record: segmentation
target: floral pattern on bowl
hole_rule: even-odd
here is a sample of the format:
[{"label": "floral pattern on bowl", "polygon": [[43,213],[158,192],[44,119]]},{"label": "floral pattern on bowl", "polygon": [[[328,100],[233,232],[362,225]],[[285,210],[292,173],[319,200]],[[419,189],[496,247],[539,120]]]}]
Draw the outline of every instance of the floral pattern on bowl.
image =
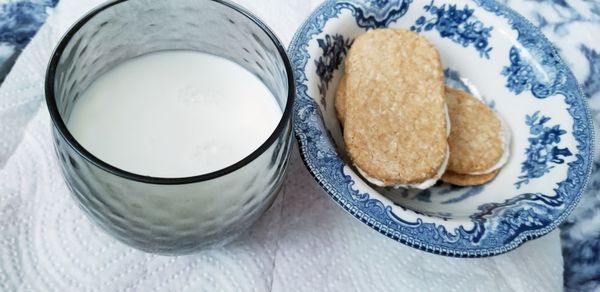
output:
[{"label": "floral pattern on bowl", "polygon": [[[330,0],[321,5],[298,30],[289,48],[289,53],[293,63],[297,89],[295,131],[299,141],[301,154],[310,172],[334,200],[353,216],[387,237],[413,247],[437,254],[460,257],[478,257],[495,255],[514,249],[526,241],[546,234],[558,226],[577,204],[588,180],[592,165],[593,139],[590,117],[583,95],[573,75],[544,36],[519,14],[492,0],[435,0],[424,6],[410,0],[358,0],[340,1]],[[513,135],[510,161],[494,181],[484,186],[462,188],[440,183],[431,189],[422,191],[379,188],[366,183],[347,160],[340,125],[336,118],[333,100],[347,50],[357,36],[367,30],[387,26],[410,29],[422,34],[438,47],[446,70],[447,84],[467,90],[497,110],[509,124]]]}]

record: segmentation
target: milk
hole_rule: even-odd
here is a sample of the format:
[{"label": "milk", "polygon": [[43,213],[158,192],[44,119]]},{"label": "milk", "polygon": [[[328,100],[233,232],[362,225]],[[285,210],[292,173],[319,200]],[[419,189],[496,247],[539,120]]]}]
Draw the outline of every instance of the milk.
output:
[{"label": "milk", "polygon": [[67,125],[74,138],[87,150],[95,156],[111,165],[132,173],[149,176],[168,178],[196,176],[219,170],[238,162],[259,148],[273,132],[281,118],[282,112],[272,93],[256,76],[232,61],[212,55],[193,51],[164,51],[141,56],[122,63],[101,76],[84,92],[75,105]]}]

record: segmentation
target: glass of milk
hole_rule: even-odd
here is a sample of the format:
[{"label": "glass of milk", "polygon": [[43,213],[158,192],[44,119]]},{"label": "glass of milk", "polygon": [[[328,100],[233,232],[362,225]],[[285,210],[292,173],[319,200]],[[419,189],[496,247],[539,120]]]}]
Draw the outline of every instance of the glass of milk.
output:
[{"label": "glass of milk", "polygon": [[259,19],[236,5],[219,0],[120,0],[104,4],[83,17],[66,34],[51,57],[46,79],[46,98],[53,125],[54,143],[66,182],[83,211],[102,228],[119,240],[138,249],[161,254],[183,254],[229,242],[249,228],[273,202],[284,180],[291,149],[292,108],[294,92],[291,68],[283,46],[271,31]]}]

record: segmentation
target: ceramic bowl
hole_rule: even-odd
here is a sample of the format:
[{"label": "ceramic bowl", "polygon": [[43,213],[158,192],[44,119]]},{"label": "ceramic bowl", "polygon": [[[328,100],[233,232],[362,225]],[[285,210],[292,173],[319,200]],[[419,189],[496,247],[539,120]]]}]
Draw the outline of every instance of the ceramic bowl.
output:
[{"label": "ceramic bowl", "polygon": [[[592,164],[593,132],[590,117],[584,96],[574,76],[550,42],[527,20],[506,6],[491,0],[436,0],[432,1],[390,0],[346,0],[342,1],[327,1],[315,10],[298,30],[289,48],[295,77],[297,96],[295,103],[295,130],[300,146],[301,155],[310,172],[327,193],[343,208],[360,221],[386,236],[407,245],[436,254],[460,257],[479,257],[495,255],[514,249],[526,241],[547,234],[561,223],[578,203],[589,177]],[[441,55],[448,85],[468,91],[497,111],[507,122],[512,132],[511,155],[508,163],[495,180],[485,185],[473,187],[460,187],[439,183],[430,189],[422,191],[397,190],[376,187],[366,182],[347,159],[341,127],[335,115],[334,98],[337,85],[343,71],[343,61],[354,39],[365,31],[384,27],[405,28],[421,34],[438,47]]]}]

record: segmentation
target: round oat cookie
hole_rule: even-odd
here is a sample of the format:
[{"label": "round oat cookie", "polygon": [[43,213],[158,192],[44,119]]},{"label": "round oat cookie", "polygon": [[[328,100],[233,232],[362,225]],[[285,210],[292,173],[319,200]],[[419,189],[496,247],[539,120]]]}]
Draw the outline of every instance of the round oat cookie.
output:
[{"label": "round oat cookie", "polygon": [[336,91],[335,102],[335,106],[337,117],[343,127],[344,125],[345,111],[346,87],[346,83],[347,81],[345,73],[340,80]]},{"label": "round oat cookie", "polygon": [[442,176],[441,180],[448,183],[459,186],[470,186],[481,185],[487,183],[491,181],[496,177],[499,172],[499,169],[488,174],[479,175],[475,175],[459,174],[454,172],[448,171]]},{"label": "round oat cookie", "polygon": [[358,37],[354,42],[347,56],[345,65],[346,81],[345,96],[344,139],[350,157],[356,166],[369,176],[382,182],[384,186],[393,186],[409,184],[418,184],[436,177],[443,167],[447,156],[447,126],[445,110],[446,106],[442,63],[437,49],[423,37],[410,31],[398,29],[380,29],[370,31]]},{"label": "round oat cookie", "polygon": [[494,168],[503,156],[505,150],[502,124],[499,118],[495,112],[481,101],[469,94],[463,91],[446,87],[446,94],[448,109],[452,127],[448,141],[450,148],[450,158],[447,170],[453,172],[461,174],[484,174],[494,170]]}]

